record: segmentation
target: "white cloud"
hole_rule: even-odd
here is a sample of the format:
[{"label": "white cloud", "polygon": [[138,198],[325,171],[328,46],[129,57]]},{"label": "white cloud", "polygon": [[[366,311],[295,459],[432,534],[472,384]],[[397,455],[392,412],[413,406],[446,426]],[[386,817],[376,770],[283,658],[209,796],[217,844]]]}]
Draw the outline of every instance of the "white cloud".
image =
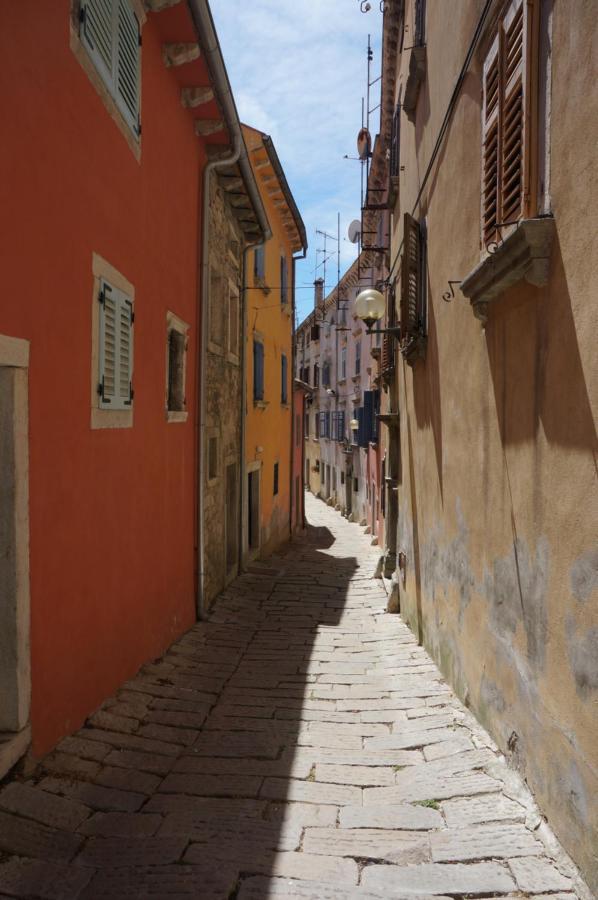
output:
[{"label": "white cloud", "polygon": [[[379,42],[382,20],[376,3],[368,15],[361,14],[357,0],[212,0],[212,9],[241,120],[271,135],[305,223],[310,246],[307,260],[297,265],[297,286],[313,282],[316,263],[315,249],[324,245],[315,233],[316,227],[336,235],[338,211],[341,215],[341,272],[355,259],[355,247],[344,240],[350,220],[359,217],[360,189],[359,163],[343,159],[344,154],[356,155],[356,137],[361,124],[361,98],[365,92],[367,35],[370,30],[375,51],[373,77],[379,75]],[[300,319],[311,307],[313,301],[309,288],[296,291]],[[336,281],[336,260],[330,260],[326,277],[330,288]],[[378,122],[373,118],[372,131]]]}]

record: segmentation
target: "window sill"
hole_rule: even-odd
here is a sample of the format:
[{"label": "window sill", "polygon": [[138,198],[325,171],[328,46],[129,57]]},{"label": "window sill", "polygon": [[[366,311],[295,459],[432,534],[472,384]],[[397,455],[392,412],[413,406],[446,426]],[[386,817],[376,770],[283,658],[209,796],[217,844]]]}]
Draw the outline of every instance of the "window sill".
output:
[{"label": "window sill", "polygon": [[183,423],[187,422],[188,418],[188,411],[184,411],[166,410],[166,419],[168,423]]},{"label": "window sill", "polygon": [[263,278],[257,275],[254,275],[254,285],[262,290],[265,295],[271,294],[271,289]]},{"label": "window sill", "polygon": [[522,220],[519,224],[497,248],[495,252],[491,253],[474,268],[461,283],[461,292],[470,300],[474,316],[485,324],[488,316],[488,304],[499,298],[509,287],[523,280],[537,287],[545,286],[548,281],[551,249],[555,228],[555,223],[552,217]]},{"label": "window sill", "polygon": [[262,409],[266,409],[269,405],[269,401],[259,400],[254,400],[253,402],[254,408]]},{"label": "window sill", "polygon": [[281,401],[281,404],[280,404],[282,408],[287,410],[290,409],[290,405],[289,403],[285,401]]},{"label": "window sill", "polygon": [[352,376],[351,375],[351,380],[355,383],[361,380],[361,373],[357,373]]},{"label": "window sill", "polygon": [[344,378],[338,379],[337,384],[342,386],[346,384],[346,377],[342,377]]}]

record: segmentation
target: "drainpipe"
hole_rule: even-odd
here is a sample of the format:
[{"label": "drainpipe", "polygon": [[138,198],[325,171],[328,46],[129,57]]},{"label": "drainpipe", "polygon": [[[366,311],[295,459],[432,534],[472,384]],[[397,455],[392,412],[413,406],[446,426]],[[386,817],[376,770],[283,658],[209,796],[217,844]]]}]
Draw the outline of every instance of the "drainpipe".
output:
[{"label": "drainpipe", "polygon": [[207,357],[208,333],[209,219],[210,175],[220,168],[227,168],[238,162],[243,176],[249,197],[266,240],[271,237],[268,221],[246,151],[239,119],[210,10],[207,0],[188,0],[198,38],[215,90],[217,100],[224,117],[227,129],[233,140],[233,151],[229,156],[208,162],[204,170],[202,208],[202,233],[200,295],[201,311],[197,321],[201,323],[201,335],[197,345],[199,354],[197,369],[199,383],[198,388],[198,434],[197,495],[197,537],[198,543],[196,612],[199,619],[205,618],[207,612],[205,601],[205,562],[204,495],[206,408],[206,380],[203,376]]}]

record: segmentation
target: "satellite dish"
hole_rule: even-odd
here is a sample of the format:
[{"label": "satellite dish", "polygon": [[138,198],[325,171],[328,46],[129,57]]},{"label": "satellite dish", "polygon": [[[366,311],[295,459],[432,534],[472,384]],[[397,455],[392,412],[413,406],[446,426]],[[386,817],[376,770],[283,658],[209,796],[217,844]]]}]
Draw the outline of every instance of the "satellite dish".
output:
[{"label": "satellite dish", "polygon": [[349,226],[348,231],[348,237],[350,241],[354,244],[358,242],[360,238],[361,232],[361,222],[358,220],[353,220]]},{"label": "satellite dish", "polygon": [[360,160],[367,160],[371,155],[371,136],[367,128],[362,128],[359,132],[357,140],[357,149]]}]

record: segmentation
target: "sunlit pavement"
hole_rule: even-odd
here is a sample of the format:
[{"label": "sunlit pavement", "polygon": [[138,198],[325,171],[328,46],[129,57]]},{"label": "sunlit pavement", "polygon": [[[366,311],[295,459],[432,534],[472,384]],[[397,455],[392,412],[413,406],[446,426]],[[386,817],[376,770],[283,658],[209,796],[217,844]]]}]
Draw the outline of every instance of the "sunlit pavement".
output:
[{"label": "sunlit pavement", "polygon": [[332,900],[351,898],[550,896],[551,900],[590,896],[557,844],[516,775],[506,767],[487,735],[458,701],[400,617],[387,614],[383,584],[372,577],[379,552],[361,529],[307,494],[308,532],[280,554],[237,580],[219,600],[209,622],[198,624],[158,662],[146,666],[74,736],[67,738],[28,780],[8,780],[0,794],[0,896],[53,898],[240,898],[296,897]]}]

